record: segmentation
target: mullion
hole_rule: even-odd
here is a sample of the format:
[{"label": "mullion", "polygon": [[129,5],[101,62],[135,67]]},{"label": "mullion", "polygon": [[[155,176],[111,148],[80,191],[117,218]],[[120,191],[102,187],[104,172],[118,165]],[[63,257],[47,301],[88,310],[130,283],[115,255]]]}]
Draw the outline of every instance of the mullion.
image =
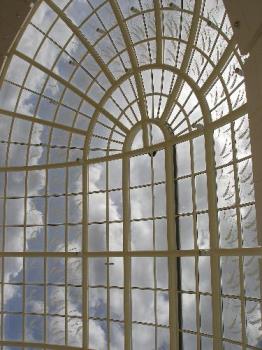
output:
[{"label": "mullion", "polygon": [[[4,337],[4,324],[3,320],[4,320],[3,314],[4,306],[4,292],[5,276],[5,272],[4,274],[5,268],[5,259],[3,256],[1,259],[2,266],[0,267],[2,268],[1,273],[1,316],[0,314],[1,320],[1,339],[5,338]],[[5,224],[6,218],[6,199],[4,199],[3,206],[3,224]],[[1,248],[3,252],[5,249],[5,226],[3,226],[3,230],[2,234],[3,238],[2,239],[2,246]],[[6,171],[4,178],[4,194],[6,194],[7,190],[7,173]]]},{"label": "mullion", "polygon": [[165,94],[163,93],[164,83],[164,79],[165,71],[166,70],[162,69],[161,79],[161,83],[160,96],[158,106],[157,117],[160,118],[160,111],[161,107],[162,99]]},{"label": "mullion", "polygon": [[[47,291],[47,280],[48,282],[47,275],[47,268],[48,258],[44,256],[44,334],[43,338],[45,343],[47,343],[47,335],[48,337],[47,330],[47,315],[46,317],[47,309],[47,300],[48,296]],[[47,231],[48,225],[47,227],[48,220],[47,222],[48,214],[48,200],[47,196],[48,192],[48,187],[49,173],[47,168],[46,170],[46,174],[45,179],[46,177],[45,190],[45,196],[46,194],[45,201],[45,209],[43,221],[44,221],[44,226],[43,224],[44,232],[44,251],[47,252],[48,250]]]},{"label": "mullion", "polygon": [[[193,212],[193,227],[194,249],[198,249],[198,241],[197,220],[197,216],[196,193],[196,176],[194,172],[194,148],[193,141],[191,140],[189,141],[190,149],[190,153],[191,175],[192,196]],[[197,340],[197,349],[200,350],[201,348],[201,340],[200,333],[201,321],[200,306],[199,283],[199,268],[198,266],[199,262],[199,258],[200,257],[196,256],[194,261],[195,263],[195,286],[196,292],[195,296],[196,308],[196,318]]]},{"label": "mullion", "polygon": [[[44,331],[44,340],[47,344],[47,340],[49,337],[49,329],[50,319],[47,315],[48,297],[48,289],[46,285],[47,281],[47,276],[49,272],[47,267],[50,260],[50,258],[45,258],[45,269],[44,274],[45,278],[44,281],[45,285],[44,292],[44,312],[45,316]],[[47,235],[48,222],[49,224],[48,217],[48,209],[49,203],[48,198],[45,198],[45,213],[44,217],[45,223],[44,227],[45,229],[45,251],[48,251],[48,246],[49,232]],[[50,150],[51,142],[53,134],[53,129],[51,129],[48,138],[48,143],[49,147],[47,149],[47,154],[46,158],[48,164],[50,155]],[[46,172],[46,181],[45,194],[48,195],[48,184],[50,175],[48,169]],[[50,77],[47,78],[42,88],[41,95],[46,88],[48,84]],[[56,20],[46,33],[46,37],[47,36],[55,24]],[[37,107],[35,111],[38,109],[42,98],[39,98]],[[54,115],[53,121],[55,121],[57,115],[58,107]],[[61,102],[65,92],[66,88],[64,90],[60,98],[60,102]],[[40,44],[39,51],[43,43],[44,39],[41,45]],[[56,62],[56,60],[51,69],[52,70]],[[48,321],[48,328],[47,325],[47,319]],[[62,223],[63,227],[65,223]],[[37,56],[35,55],[34,59]]]},{"label": "mullion", "polygon": [[[64,279],[64,283],[65,307],[65,345],[68,345],[68,319],[69,321],[68,314],[68,283],[67,279],[68,275],[68,257],[66,253],[65,258],[65,262]],[[65,198],[65,222],[66,220],[64,227],[64,237],[65,251],[67,254],[68,250],[68,191],[69,181],[68,183],[69,175],[69,168],[66,168],[65,177],[65,189],[66,193]]]},{"label": "mullion", "polygon": [[[65,230],[64,234],[65,242],[65,252],[68,253],[68,248],[69,234],[68,227],[69,222],[68,218],[69,214],[69,206],[68,208],[69,200],[68,202],[69,196],[69,192],[68,194],[69,186],[69,167],[66,167],[65,178],[65,216],[66,222],[64,226],[64,230]],[[69,321],[74,318],[71,314],[69,318],[68,316],[68,297],[67,299],[68,293],[68,267],[69,261],[68,256],[66,253],[65,260],[65,283],[64,287],[65,289],[64,293],[65,297],[65,344],[68,345],[68,337]],[[77,117],[80,113],[81,103],[80,103],[77,110],[76,111],[76,115],[74,120],[74,124],[77,119]],[[68,140],[68,145],[70,145],[73,137],[73,133],[70,133]],[[70,150],[68,147],[67,152],[66,161],[69,162],[70,154]],[[83,313],[81,313],[80,323],[81,321],[82,323],[82,331],[83,329]],[[83,188],[81,188],[82,192],[81,191],[82,197],[81,197],[83,200]],[[81,220],[82,218],[83,220],[83,214],[82,216]],[[82,264],[82,260],[81,258],[81,262]]]},{"label": "mullion", "polygon": [[83,348],[84,348],[89,346],[89,321],[88,317],[89,313],[89,261],[88,256],[84,256],[89,252],[88,236],[89,232],[88,224],[89,214],[89,198],[88,194],[89,190],[89,165],[83,164],[81,169],[82,175],[82,234],[82,238],[81,242],[82,246],[81,252],[84,253],[81,258],[82,268],[82,330],[82,344]]},{"label": "mullion", "polygon": [[[151,74],[150,73],[151,82],[152,98],[151,110],[152,108],[152,114],[151,118],[153,118],[155,114],[155,105],[154,101],[155,97],[155,93],[154,89],[155,91],[154,82],[154,76],[152,68],[150,72]],[[147,96],[146,94],[146,100],[147,98],[148,94]],[[131,104],[130,106],[132,106]]]},{"label": "mullion", "polygon": [[[107,285],[106,289],[107,297],[106,295],[107,305],[107,350],[110,350],[110,336],[111,330],[109,318],[110,318],[110,291],[109,287],[110,283],[110,264],[109,266],[110,259],[108,256],[106,259],[107,264],[106,267],[106,273]],[[106,162],[106,251],[109,251],[109,218],[110,214],[109,209],[109,162]]]},{"label": "mullion", "polygon": [[123,258],[124,280],[124,342],[126,350],[132,349],[132,295],[131,288],[132,264],[131,257],[124,254],[130,250],[130,213],[131,209],[130,196],[130,160],[128,157],[124,157],[122,163],[122,172],[123,202]]},{"label": "mullion", "polygon": [[[26,277],[26,270],[27,266],[26,265],[26,260],[27,260],[24,256],[23,261],[23,271],[22,296],[23,302],[22,300],[23,319],[23,323],[22,328],[23,326],[22,334],[22,338],[25,342],[26,326],[25,316],[26,312],[25,305],[26,301],[26,297],[25,293],[26,291],[25,287]],[[23,250],[25,253],[26,249],[26,243],[27,239],[26,235],[27,219],[27,202],[28,204],[27,195],[27,191],[28,185],[27,181],[28,175],[28,171],[26,172],[25,183],[24,203],[24,220],[23,239]],[[29,149],[27,149],[27,159],[28,161],[29,153]],[[31,131],[32,133],[32,129],[31,127]]]},{"label": "mullion", "polygon": [[[181,248],[180,237],[179,223],[178,218],[179,218],[178,213],[178,206],[179,200],[177,188],[177,180],[176,182],[177,174],[177,163],[176,158],[177,152],[176,145],[174,145],[173,148],[173,166],[174,188],[174,195],[175,211],[174,216],[175,214],[175,219],[176,245],[178,250],[182,249]],[[177,301],[178,309],[178,328],[182,328],[182,296],[179,292],[181,289],[181,262],[179,257],[176,257],[177,279],[177,295],[178,303]],[[179,333],[179,345],[182,350],[183,348],[183,338],[181,333]]]},{"label": "mullion", "polygon": [[[152,231],[153,237],[153,249],[155,252],[156,248],[155,241],[156,240],[155,235],[156,235],[155,228],[155,197],[154,193],[155,189],[154,182],[154,158],[152,155],[148,155],[150,156],[151,177],[151,187],[152,203],[152,207],[153,227],[153,233]],[[156,289],[157,285],[156,268],[156,257],[154,257],[153,260],[153,264],[154,284],[154,309],[155,325],[156,323],[155,330],[155,348],[157,348],[158,333],[157,330],[158,319],[157,308],[157,294]],[[149,127],[150,129],[150,141],[152,144],[152,127],[151,123]]]},{"label": "mullion", "polygon": [[[241,221],[240,206],[241,202],[240,198],[239,187],[238,168],[237,155],[236,143],[237,141],[235,136],[235,132],[234,128],[235,124],[233,121],[231,124],[231,138],[232,142],[233,160],[234,177],[235,189],[236,208],[237,220],[238,242],[238,247],[241,248],[243,244],[242,238],[241,225]],[[240,256],[238,260],[239,265],[240,281],[240,290],[241,312],[241,323],[243,350],[247,349],[246,321],[245,318],[245,299],[244,276],[244,271],[243,264],[244,258]]]}]

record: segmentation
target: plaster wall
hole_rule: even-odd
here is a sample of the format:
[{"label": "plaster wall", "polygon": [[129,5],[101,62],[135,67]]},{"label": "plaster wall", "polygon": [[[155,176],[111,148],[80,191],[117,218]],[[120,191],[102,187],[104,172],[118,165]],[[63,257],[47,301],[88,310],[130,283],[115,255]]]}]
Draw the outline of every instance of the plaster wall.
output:
[{"label": "plaster wall", "polygon": [[262,0],[224,0],[234,32],[235,38],[239,45],[242,54],[250,54],[245,64],[244,70],[247,86],[247,97],[250,122],[251,142],[253,157],[253,163],[257,216],[257,226],[260,239],[260,245],[262,245]]},{"label": "plaster wall", "polygon": [[3,64],[8,54],[10,48],[17,35],[19,29],[25,20],[31,9],[31,4],[34,4],[35,1],[29,0],[0,0],[0,7],[1,5],[0,12],[0,73],[2,69]]}]

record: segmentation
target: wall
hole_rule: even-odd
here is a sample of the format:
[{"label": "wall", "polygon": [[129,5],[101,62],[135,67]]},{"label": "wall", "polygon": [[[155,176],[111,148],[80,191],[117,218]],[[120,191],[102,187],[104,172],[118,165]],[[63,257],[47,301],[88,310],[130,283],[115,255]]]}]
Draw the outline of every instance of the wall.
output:
[{"label": "wall", "polygon": [[234,32],[235,38],[239,45],[242,54],[248,54],[250,55],[245,64],[244,71],[247,84],[247,92],[248,108],[250,119],[251,142],[253,157],[254,181],[255,185],[258,231],[260,239],[260,245],[262,245],[262,0],[224,0]]},{"label": "wall", "polygon": [[30,11],[32,4],[36,1],[28,0],[0,0],[1,9],[0,12],[0,71],[2,67],[9,49],[15,39],[19,29],[25,20],[27,16]]}]

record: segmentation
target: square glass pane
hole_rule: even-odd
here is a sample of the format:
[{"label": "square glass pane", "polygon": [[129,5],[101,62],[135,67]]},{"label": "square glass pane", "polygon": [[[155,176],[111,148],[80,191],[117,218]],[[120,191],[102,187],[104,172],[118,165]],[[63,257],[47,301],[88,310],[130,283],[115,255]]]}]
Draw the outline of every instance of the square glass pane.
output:
[{"label": "square glass pane", "polygon": [[195,291],[195,258],[193,257],[182,257],[177,259],[180,264],[181,272],[181,290],[188,291]]},{"label": "square glass pane", "polygon": [[153,248],[153,222],[152,220],[148,220],[146,221],[135,221],[131,223],[131,246],[133,250],[152,250]]},{"label": "square glass pane", "polygon": [[191,213],[193,208],[192,203],[192,191],[191,178],[188,178],[177,181],[177,194],[178,208],[178,212],[181,213]]},{"label": "square glass pane", "polygon": [[223,298],[223,311],[222,315],[223,321],[223,326],[224,324],[223,331],[224,337],[230,339],[238,341],[241,341],[241,331],[242,327],[241,322],[241,304],[240,300],[235,299]]},{"label": "square glass pane", "polygon": [[207,295],[201,295],[200,298],[200,307],[201,327],[201,332],[208,334],[212,334],[212,297]]},{"label": "square glass pane", "polygon": [[88,226],[88,250],[91,251],[105,251],[106,249],[106,225],[104,224],[93,224]]},{"label": "square glass pane", "polygon": [[149,257],[133,257],[132,260],[132,265],[131,269],[132,275],[131,280],[132,286],[136,287],[151,288],[153,287],[154,274],[153,273],[153,258]]},{"label": "square glass pane", "polygon": [[15,315],[9,314],[5,316],[4,321],[4,339],[6,340],[17,341],[21,341],[22,339],[22,327],[23,321],[22,323],[23,317],[22,315]]},{"label": "square glass pane", "polygon": [[179,231],[179,237],[180,249],[184,250],[190,249],[194,249],[194,241],[193,222],[193,217],[191,216],[181,216],[177,218]]},{"label": "square glass pane", "polygon": [[141,290],[133,289],[132,292],[132,319],[133,321],[149,323],[155,323],[154,304],[154,292],[150,290]]},{"label": "square glass pane", "polygon": [[196,329],[196,296],[193,294],[182,293],[181,297],[182,311],[182,327],[183,329],[195,331]]},{"label": "square glass pane", "polygon": [[130,192],[130,197],[131,215],[131,219],[148,218],[152,217],[152,188],[150,187],[143,187],[145,188],[132,189]]}]

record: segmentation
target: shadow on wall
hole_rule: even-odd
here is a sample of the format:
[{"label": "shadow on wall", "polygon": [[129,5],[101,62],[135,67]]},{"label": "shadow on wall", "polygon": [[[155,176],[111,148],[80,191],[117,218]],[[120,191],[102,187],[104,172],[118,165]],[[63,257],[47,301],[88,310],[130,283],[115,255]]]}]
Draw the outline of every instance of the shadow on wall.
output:
[{"label": "shadow on wall", "polygon": [[257,343],[256,347],[261,348],[262,350],[262,339]]}]

